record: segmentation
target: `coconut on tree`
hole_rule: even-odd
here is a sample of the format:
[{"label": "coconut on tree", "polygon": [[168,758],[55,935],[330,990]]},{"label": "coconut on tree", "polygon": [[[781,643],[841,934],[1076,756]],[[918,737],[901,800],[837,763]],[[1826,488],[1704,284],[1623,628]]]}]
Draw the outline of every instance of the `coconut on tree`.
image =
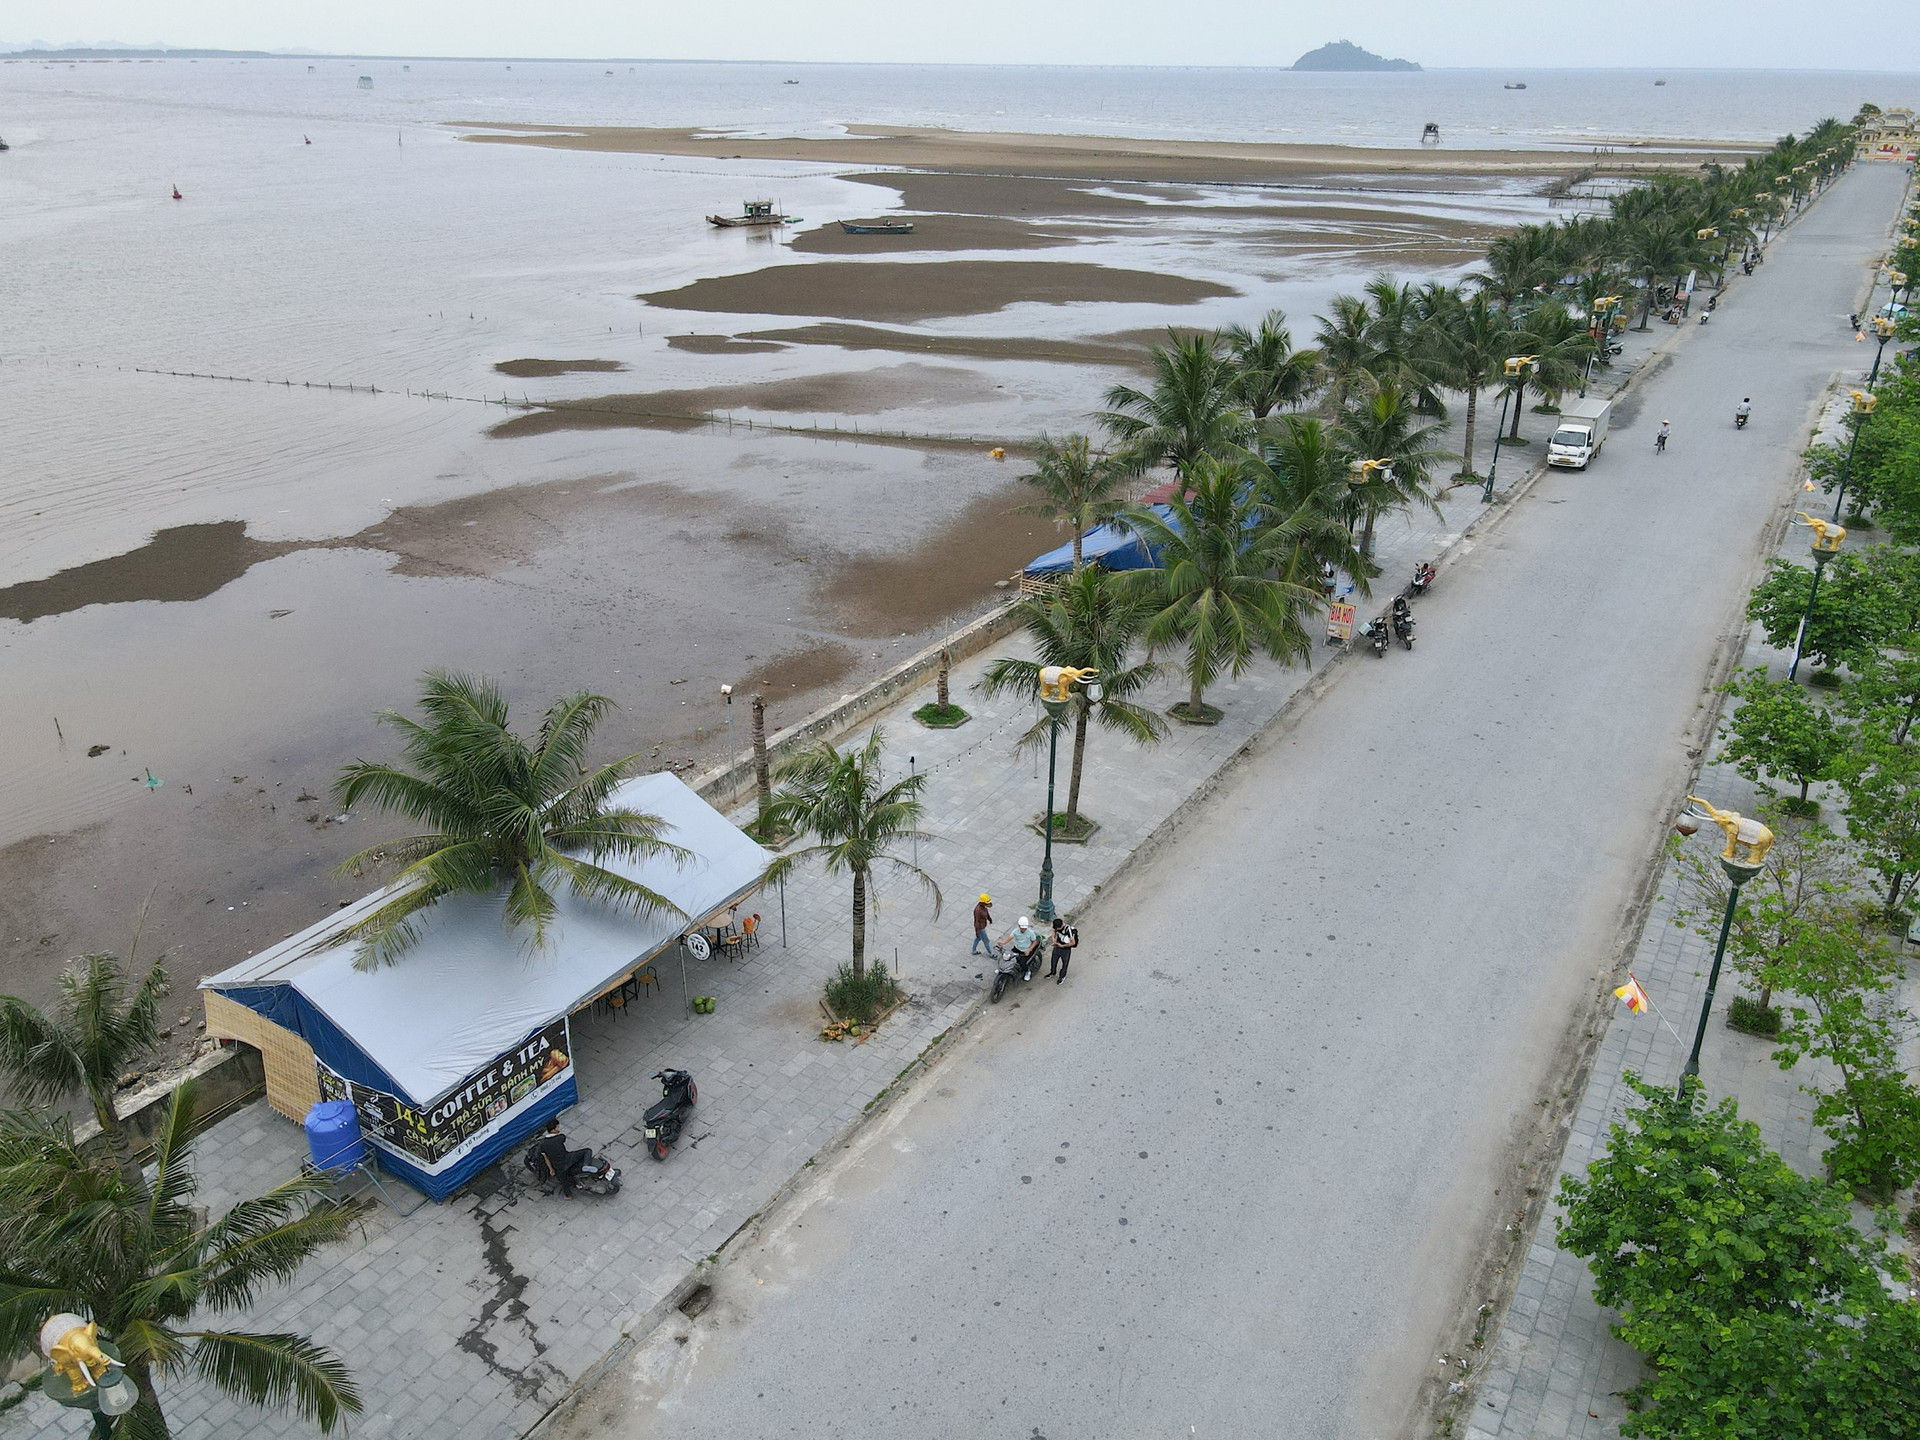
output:
[{"label": "coconut on tree", "polygon": [[449,895],[502,896],[503,922],[536,951],[544,947],[558,910],[557,891],[640,915],[682,913],[668,898],[600,862],[664,858],[683,864],[691,853],[663,838],[667,821],[615,803],[614,793],[640,759],[635,754],[589,769],[586,756],[594,729],[614,705],[606,696],[577,692],[552,703],[531,740],[511,731],[507,701],[495,685],[485,678],[435,670],[423,678],[418,720],[388,710],[379,719],[403,733],[403,764],[357,761],[343,768],[334,794],[347,810],[364,800],[422,826],[420,832],[368,848],[342,862],[341,871],[355,874],[396,861],[392,897],[343,932],[341,940],[359,944],[356,968],[371,969],[394,961],[418,940],[424,912]]}]

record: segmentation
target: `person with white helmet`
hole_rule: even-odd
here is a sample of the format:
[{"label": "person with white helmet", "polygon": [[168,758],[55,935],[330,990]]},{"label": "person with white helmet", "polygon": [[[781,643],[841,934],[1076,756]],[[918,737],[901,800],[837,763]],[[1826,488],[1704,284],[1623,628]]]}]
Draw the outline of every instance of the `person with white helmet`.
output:
[{"label": "person with white helmet", "polygon": [[1037,972],[1038,960],[1043,942],[1043,935],[1032,927],[1030,917],[1021,915],[1015,928],[1004,940],[1019,959],[1023,979],[1031,980]]}]

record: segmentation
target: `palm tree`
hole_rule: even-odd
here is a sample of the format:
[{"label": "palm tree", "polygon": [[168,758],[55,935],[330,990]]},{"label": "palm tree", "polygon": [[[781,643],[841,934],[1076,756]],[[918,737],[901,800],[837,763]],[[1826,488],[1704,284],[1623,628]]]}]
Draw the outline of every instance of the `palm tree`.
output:
[{"label": "palm tree", "polygon": [[1691,217],[1666,214],[1655,214],[1631,224],[1625,234],[1624,259],[1635,274],[1643,278],[1645,286],[1642,317],[1637,329],[1648,329],[1657,286],[1662,279],[1679,276],[1688,267],[1707,263]]},{"label": "palm tree", "polygon": [[332,1183],[325,1175],[297,1175],[207,1224],[193,1205],[192,1145],[207,1126],[198,1115],[192,1082],[185,1082],[171,1095],[155,1138],[152,1187],[135,1187],[121,1170],[86,1153],[64,1117],[16,1112],[0,1115],[0,1352],[16,1356],[33,1350],[39,1328],[53,1313],[76,1313],[94,1320],[118,1345],[141,1398],[113,1430],[125,1440],[167,1440],[169,1432],[155,1381],[190,1374],[250,1405],[293,1412],[329,1433],[362,1406],[345,1366],[330,1351],[301,1335],[194,1326],[196,1313],[242,1311],[268,1286],[291,1279],[320,1248],[344,1239],[356,1221],[353,1208],[332,1198]]},{"label": "palm tree", "polygon": [[1368,282],[1364,288],[1374,319],[1369,331],[1376,359],[1371,371],[1376,380],[1396,387],[1411,396],[1419,413],[1445,420],[1447,411],[1438,387],[1443,383],[1431,356],[1428,340],[1435,286],[1416,288],[1383,275]]},{"label": "palm tree", "polygon": [[1317,345],[1323,366],[1330,378],[1327,400],[1336,410],[1344,405],[1351,394],[1375,373],[1379,361],[1372,333],[1373,315],[1365,300],[1351,295],[1335,295],[1330,304],[1331,315],[1319,317]]},{"label": "palm tree", "polygon": [[1482,292],[1491,296],[1501,309],[1511,310],[1534,298],[1535,291],[1556,281],[1563,272],[1558,255],[1559,240],[1552,225],[1525,224],[1498,237],[1488,246],[1486,267],[1467,278]]},{"label": "palm tree", "polygon": [[[1073,750],[1064,822],[1070,833],[1077,825],[1085,746],[1090,719],[1141,744],[1155,743],[1165,732],[1164,721],[1131,698],[1159,673],[1152,661],[1129,665],[1128,656],[1147,619],[1147,607],[1137,593],[1127,593],[1116,575],[1096,568],[1078,570],[1047,595],[1027,596],[1014,609],[1035,650],[1034,660],[1004,658],[993,661],[976,687],[985,693],[1037,696],[1041,667],[1054,665],[1097,669],[1102,695],[1097,702],[1088,697],[1084,687],[1074,687],[1070,705],[1073,718]],[[1021,738],[1020,749],[1046,744],[1050,721],[1043,716]]]},{"label": "palm tree", "polygon": [[1438,426],[1420,426],[1413,406],[1398,389],[1384,385],[1348,407],[1340,422],[1340,444],[1358,459],[1389,460],[1389,469],[1375,472],[1358,490],[1357,500],[1365,520],[1360,552],[1371,558],[1377,518],[1383,513],[1417,503],[1438,511],[1430,492],[1430,468],[1449,457],[1433,444]]},{"label": "palm tree", "polygon": [[852,876],[852,969],[855,977],[865,974],[866,905],[870,889],[879,908],[873,872],[883,866],[916,879],[933,897],[933,914],[937,920],[942,904],[939,887],[928,873],[892,852],[890,846],[924,837],[918,828],[925,809],[919,797],[929,777],[921,772],[886,786],[882,770],[882,730],[875,726],[864,745],[841,752],[827,742],[783,761],[775,776],[783,785],[769,810],[770,822],[779,833],[810,833],[817,843],[775,859],[766,872],[768,881],[781,882],[800,861],[818,858],[830,874],[845,872]]},{"label": "palm tree", "polygon": [[1430,331],[1430,341],[1441,372],[1448,384],[1466,396],[1461,475],[1475,477],[1473,462],[1479,398],[1482,390],[1501,376],[1506,359],[1513,355],[1518,347],[1511,316],[1491,301],[1489,291],[1483,288],[1467,299],[1455,291],[1453,303],[1440,310]]},{"label": "palm tree", "polygon": [[1518,349],[1534,357],[1533,369],[1513,380],[1512,424],[1507,439],[1519,439],[1520,414],[1529,385],[1545,400],[1553,399],[1582,384],[1587,360],[1594,347],[1584,321],[1575,320],[1563,305],[1553,302],[1539,306],[1527,314],[1515,339]]},{"label": "palm tree", "polygon": [[1170,345],[1151,347],[1154,381],[1148,392],[1124,384],[1109,388],[1099,421],[1120,444],[1123,462],[1136,475],[1164,460],[1183,472],[1202,455],[1216,453],[1245,437],[1251,423],[1241,406],[1234,368],[1219,354],[1220,338],[1217,333],[1184,335],[1169,330]]},{"label": "palm tree", "polygon": [[1293,542],[1276,569],[1281,579],[1309,584],[1318,582],[1323,563],[1349,575],[1362,594],[1370,594],[1369,580],[1380,572],[1354,545],[1350,520],[1355,517],[1350,455],[1340,448],[1335,433],[1316,417],[1288,416],[1260,453],[1242,452],[1240,460],[1261,511],[1258,524],[1287,528]]},{"label": "palm tree", "polygon": [[1040,499],[1017,508],[1016,512],[1040,516],[1073,526],[1073,566],[1076,571],[1083,565],[1082,544],[1085,533],[1118,513],[1125,502],[1127,478],[1125,469],[1092,449],[1088,436],[1073,433],[1056,439],[1043,433],[1032,444],[1036,468],[1019,479],[1039,491]]},{"label": "palm tree", "polygon": [[425,675],[420,703],[424,724],[388,710],[379,717],[403,733],[407,768],[359,760],[343,768],[334,793],[347,810],[364,798],[428,828],[425,832],[375,846],[350,857],[339,869],[356,875],[377,862],[402,860],[394,896],[341,935],[361,945],[355,968],[370,969],[393,961],[419,938],[419,915],[439,900],[453,894],[491,895],[505,885],[504,918],[509,929],[526,929],[531,948],[542,948],[557,910],[555,887],[641,915],[682,912],[656,891],[597,863],[610,857],[633,861],[665,857],[684,864],[690,853],[660,838],[666,823],[658,816],[612,805],[611,796],[638,758],[632,755],[588,771],[585,758],[593,729],[613,705],[607,697],[579,692],[551,704],[532,745],[508,729],[508,705],[492,681],[438,670]]},{"label": "palm tree", "polygon": [[60,976],[60,995],[50,1016],[17,997],[0,997],[0,1070],[19,1099],[31,1106],[52,1106],[75,1092],[84,1092],[117,1166],[131,1189],[144,1190],[144,1179],[114,1105],[119,1078],[159,1046],[158,1004],[169,988],[164,964],[156,962],[129,997],[118,958],[97,952],[86,956]]},{"label": "palm tree", "polygon": [[1160,557],[1157,568],[1123,573],[1119,578],[1123,591],[1138,593],[1153,610],[1143,634],[1151,653],[1176,643],[1185,646],[1189,698],[1171,709],[1176,718],[1205,724],[1209,716],[1203,691],[1223,673],[1241,676],[1258,648],[1279,661],[1304,658],[1312,647],[1300,617],[1322,600],[1316,587],[1275,576],[1297,537],[1284,526],[1262,524],[1262,504],[1237,461],[1206,455],[1186,471],[1187,495],[1170,500],[1166,517],[1149,507],[1132,507],[1122,518]]},{"label": "palm tree", "polygon": [[1275,308],[1266,315],[1255,332],[1236,324],[1224,332],[1239,397],[1256,422],[1264,421],[1274,408],[1295,406],[1310,396],[1319,383],[1320,355],[1313,349],[1295,349],[1283,312]]}]

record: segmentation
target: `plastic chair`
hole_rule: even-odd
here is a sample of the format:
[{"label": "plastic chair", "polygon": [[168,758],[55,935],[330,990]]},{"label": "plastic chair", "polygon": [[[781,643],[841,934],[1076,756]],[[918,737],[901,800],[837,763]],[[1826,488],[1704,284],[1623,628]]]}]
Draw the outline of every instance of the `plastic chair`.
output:
[{"label": "plastic chair", "polygon": [[761,916],[756,912],[746,917],[742,923],[741,932],[741,939],[746,949],[758,949],[760,942],[757,933]]}]

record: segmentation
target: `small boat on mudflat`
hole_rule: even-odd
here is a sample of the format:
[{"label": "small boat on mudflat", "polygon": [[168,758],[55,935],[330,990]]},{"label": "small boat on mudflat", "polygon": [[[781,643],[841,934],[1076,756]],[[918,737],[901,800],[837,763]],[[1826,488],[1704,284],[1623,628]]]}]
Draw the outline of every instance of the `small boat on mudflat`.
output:
[{"label": "small boat on mudflat", "polygon": [[735,216],[725,216],[710,214],[705,218],[714,226],[725,228],[754,227],[775,227],[799,222],[800,217],[780,214],[773,200],[756,199],[743,201],[743,214]]},{"label": "small boat on mudflat", "polygon": [[896,221],[870,222],[854,222],[840,221],[840,226],[844,233],[856,235],[903,235],[913,233],[914,227],[911,222]]}]

